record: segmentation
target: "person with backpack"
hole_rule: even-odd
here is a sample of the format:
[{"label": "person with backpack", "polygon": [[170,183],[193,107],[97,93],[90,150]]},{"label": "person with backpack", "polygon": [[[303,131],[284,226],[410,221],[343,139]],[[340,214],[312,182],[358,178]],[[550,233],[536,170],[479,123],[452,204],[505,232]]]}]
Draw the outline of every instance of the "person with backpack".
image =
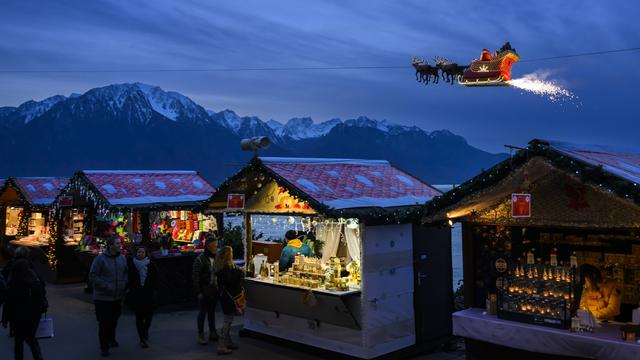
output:
[{"label": "person with backpack", "polygon": [[90,271],[90,280],[93,286],[93,298],[95,306],[95,312],[99,327],[98,335],[100,344],[101,356],[110,356],[110,348],[114,348],[120,346],[116,340],[116,333],[117,323],[121,313],[123,300],[128,281],[127,261],[121,253],[121,241],[119,237],[115,236],[107,239],[106,244],[107,247],[105,251],[94,259]]},{"label": "person with backpack", "polygon": [[155,264],[149,258],[145,247],[140,246],[135,248],[133,254],[128,259],[129,291],[126,297],[126,303],[135,311],[136,326],[142,348],[148,348],[149,330],[153,316],[154,311],[157,305],[158,274],[158,270]]},{"label": "person with backpack", "polygon": [[42,282],[31,268],[30,263],[25,259],[19,259],[13,263],[8,286],[7,299],[3,309],[2,322],[3,327],[7,328],[7,324],[11,324],[14,334],[14,356],[16,360],[22,360],[24,357],[24,343],[26,342],[30,348],[34,360],[40,360],[43,358],[39,344],[35,336],[43,313],[47,312],[48,304],[44,282]]},{"label": "person with backpack", "polygon": [[193,288],[199,303],[199,311],[197,319],[197,323],[198,335],[197,340],[199,344],[206,345],[208,342],[204,332],[204,326],[205,318],[208,318],[208,325],[210,332],[208,340],[214,342],[218,340],[215,323],[215,310],[219,296],[217,281],[214,271],[214,266],[218,245],[218,241],[216,237],[210,234],[205,241],[205,251],[194,260],[192,271]]},{"label": "person with backpack", "polygon": [[215,272],[218,279],[218,283],[220,294],[220,301],[224,315],[223,325],[221,331],[221,337],[218,342],[217,354],[222,355],[230,354],[234,350],[239,347],[232,342],[230,335],[230,330],[234,315],[243,313],[245,308],[245,298],[243,286],[244,271],[233,263],[233,251],[231,246],[225,246],[218,252],[215,263]]},{"label": "person with backpack", "polygon": [[7,292],[7,286],[6,281],[3,275],[0,272],[0,307],[1,309],[6,300]]}]

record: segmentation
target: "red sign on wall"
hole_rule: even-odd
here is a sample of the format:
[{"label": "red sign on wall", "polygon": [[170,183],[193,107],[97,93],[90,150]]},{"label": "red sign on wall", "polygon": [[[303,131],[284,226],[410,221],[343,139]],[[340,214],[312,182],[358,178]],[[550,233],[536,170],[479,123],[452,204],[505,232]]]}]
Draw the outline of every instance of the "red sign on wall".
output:
[{"label": "red sign on wall", "polygon": [[531,217],[531,194],[512,194],[512,218],[522,218]]},{"label": "red sign on wall", "polygon": [[227,201],[227,208],[230,209],[244,209],[245,205],[245,195],[243,194],[228,194]]},{"label": "red sign on wall", "polygon": [[66,196],[62,196],[58,199],[58,203],[60,207],[68,207],[73,206],[73,196],[65,195]]}]

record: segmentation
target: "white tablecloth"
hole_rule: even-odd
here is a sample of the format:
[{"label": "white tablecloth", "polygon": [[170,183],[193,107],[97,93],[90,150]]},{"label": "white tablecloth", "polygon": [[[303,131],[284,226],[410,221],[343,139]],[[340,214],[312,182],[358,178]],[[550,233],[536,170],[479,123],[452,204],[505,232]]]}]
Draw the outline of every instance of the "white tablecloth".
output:
[{"label": "white tablecloth", "polygon": [[483,315],[483,309],[467,309],[453,314],[453,331],[454,335],[504,346],[539,353],[579,357],[602,360],[640,360],[640,344],[622,341],[618,325],[604,324],[593,333],[573,333],[568,330],[557,329],[499,319],[495,316]]}]

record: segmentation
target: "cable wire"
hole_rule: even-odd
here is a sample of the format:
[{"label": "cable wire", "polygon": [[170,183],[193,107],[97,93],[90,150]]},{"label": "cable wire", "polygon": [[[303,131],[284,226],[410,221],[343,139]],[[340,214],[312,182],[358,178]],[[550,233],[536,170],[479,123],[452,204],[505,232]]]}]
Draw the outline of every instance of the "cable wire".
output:
[{"label": "cable wire", "polygon": [[[411,65],[395,65],[390,66],[325,66],[297,67],[293,66],[289,67],[256,67],[234,68],[208,68],[174,69],[88,69],[84,70],[78,69],[54,69],[32,70],[6,70],[0,69],[0,73],[155,73],[164,72],[168,73],[173,72],[232,72],[255,71],[298,71],[321,70],[366,70],[389,69],[402,69],[411,68]],[[629,48],[599,51],[583,53],[519,60],[522,63],[544,61],[558,59],[563,59],[599,55],[606,54],[639,51],[640,47]]]}]

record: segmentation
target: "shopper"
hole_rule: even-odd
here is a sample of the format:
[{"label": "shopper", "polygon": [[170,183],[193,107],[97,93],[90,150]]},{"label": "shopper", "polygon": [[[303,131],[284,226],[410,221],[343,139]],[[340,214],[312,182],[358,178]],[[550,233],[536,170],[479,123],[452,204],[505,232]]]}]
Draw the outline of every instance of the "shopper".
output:
[{"label": "shopper", "polygon": [[244,271],[233,263],[233,251],[231,246],[224,246],[218,253],[215,263],[216,274],[220,291],[220,301],[224,315],[224,320],[221,332],[221,337],[218,342],[217,354],[222,355],[229,354],[238,347],[231,341],[230,330],[234,315],[236,313],[240,314],[244,311],[245,305],[244,290],[242,284],[244,276]]},{"label": "shopper", "polygon": [[218,336],[215,325],[215,310],[219,296],[217,284],[217,279],[214,273],[214,266],[215,258],[218,246],[218,241],[216,237],[210,234],[205,241],[205,251],[195,259],[192,273],[193,287],[199,303],[199,311],[197,319],[198,338],[197,339],[199,344],[204,345],[208,343],[204,331],[204,323],[206,317],[208,319],[209,335],[209,340],[214,342],[218,340]]},{"label": "shopper", "polygon": [[33,358],[37,360],[42,359],[41,351],[37,340],[35,336],[42,314],[47,311],[48,306],[44,282],[42,282],[31,268],[30,263],[25,259],[19,259],[14,262],[12,268],[8,288],[7,301],[3,308],[2,325],[6,328],[7,324],[10,323],[14,333],[14,355],[16,360],[20,360],[24,358],[24,343],[26,342],[30,348]]},{"label": "shopper", "polygon": [[[28,247],[20,246],[10,251],[12,256],[7,262],[2,270],[1,274],[4,278],[6,283],[8,283],[11,272],[13,265],[17,260],[24,259],[28,261],[30,268],[33,268],[32,262],[29,259],[30,251],[31,251]],[[14,330],[12,325],[10,323],[9,328],[9,333],[12,338],[14,335]]]},{"label": "shopper", "polygon": [[121,248],[121,241],[119,237],[112,237],[107,239],[105,251],[93,260],[90,272],[90,280],[93,285],[93,296],[95,307],[95,312],[99,327],[98,333],[100,345],[101,355],[106,356],[110,355],[109,349],[120,346],[116,340],[116,329],[118,320],[121,314],[122,302],[128,282],[127,265],[125,257],[120,254]]},{"label": "shopper", "polygon": [[0,308],[2,307],[6,300],[7,294],[7,284],[5,279],[3,275],[1,273],[0,276]]},{"label": "shopper", "polygon": [[148,348],[149,330],[153,316],[154,311],[157,305],[158,273],[157,267],[149,258],[145,247],[140,246],[134,249],[132,256],[128,258],[129,287],[129,291],[126,298],[128,305],[134,310],[136,319],[136,326],[142,348]]},{"label": "shopper", "polygon": [[[6,281],[8,281],[11,271],[13,265],[17,260],[22,259],[28,259],[30,252],[30,248],[23,246],[19,246],[13,250],[13,255],[7,262],[1,273],[4,277]],[[31,263],[29,262],[30,267],[32,267]]]}]

